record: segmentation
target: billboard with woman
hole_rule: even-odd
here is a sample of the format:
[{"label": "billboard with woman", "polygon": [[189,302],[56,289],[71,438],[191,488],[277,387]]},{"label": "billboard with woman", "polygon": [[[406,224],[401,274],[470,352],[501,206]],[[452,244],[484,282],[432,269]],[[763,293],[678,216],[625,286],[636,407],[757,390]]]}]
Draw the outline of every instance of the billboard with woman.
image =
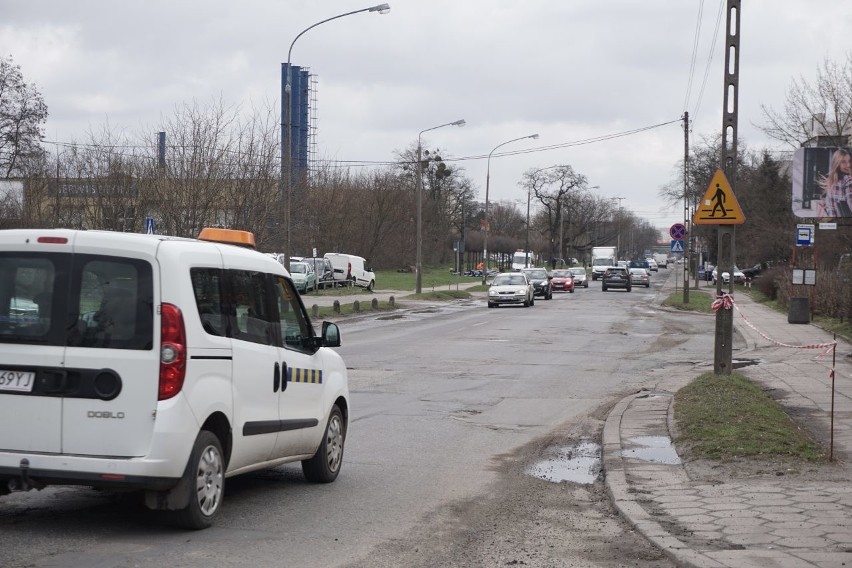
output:
[{"label": "billboard with woman", "polygon": [[852,148],[800,148],[794,154],[792,171],[793,199],[793,212],[797,217],[826,219],[841,218],[852,218]]}]

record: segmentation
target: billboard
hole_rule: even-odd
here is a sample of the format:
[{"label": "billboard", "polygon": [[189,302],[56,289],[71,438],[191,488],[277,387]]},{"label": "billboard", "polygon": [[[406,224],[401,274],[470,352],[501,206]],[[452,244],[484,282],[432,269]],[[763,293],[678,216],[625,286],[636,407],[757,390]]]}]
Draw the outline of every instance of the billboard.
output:
[{"label": "billboard", "polygon": [[825,219],[844,218],[852,218],[852,148],[828,147],[819,148],[800,148],[794,152],[792,167],[792,205],[793,213],[796,217]]}]

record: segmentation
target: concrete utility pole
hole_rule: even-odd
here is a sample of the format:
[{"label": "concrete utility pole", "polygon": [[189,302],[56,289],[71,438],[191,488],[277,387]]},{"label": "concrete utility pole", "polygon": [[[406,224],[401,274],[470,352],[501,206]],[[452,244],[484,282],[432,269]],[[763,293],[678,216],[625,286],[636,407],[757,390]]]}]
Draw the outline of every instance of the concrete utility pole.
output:
[{"label": "concrete utility pole", "polygon": [[[725,51],[723,117],[722,150],[722,168],[733,190],[736,184],[737,149],[738,95],[740,28],[741,0],[727,0],[726,37]],[[718,375],[731,375],[732,360],[733,309],[720,308],[716,312],[714,372]],[[724,270],[729,272],[729,280],[728,293],[732,295],[734,282],[733,269],[735,254],[735,227],[720,225],[718,229],[718,253],[716,295],[721,298],[723,284],[721,275]]]},{"label": "concrete utility pole", "polygon": [[690,250],[689,243],[691,239],[692,233],[689,215],[688,201],[689,175],[689,125],[688,112],[684,112],[683,120],[684,136],[684,226],[687,228],[684,240],[683,263],[683,281],[684,285],[683,296],[683,304],[689,304],[689,280]]}]

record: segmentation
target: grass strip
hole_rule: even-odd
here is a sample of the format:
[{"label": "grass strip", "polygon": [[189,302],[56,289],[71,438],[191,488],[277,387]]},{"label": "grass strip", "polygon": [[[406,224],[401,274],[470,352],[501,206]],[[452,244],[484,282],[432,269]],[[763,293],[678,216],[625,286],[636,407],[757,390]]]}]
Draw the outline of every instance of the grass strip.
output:
[{"label": "grass strip", "polygon": [[675,442],[688,448],[693,457],[724,461],[745,457],[785,457],[812,462],[825,461],[826,455],[819,445],[815,442],[783,411],[782,407],[747,378],[739,374],[719,375],[709,372],[699,376],[688,385],[676,393],[674,400],[674,417],[678,433]]}]

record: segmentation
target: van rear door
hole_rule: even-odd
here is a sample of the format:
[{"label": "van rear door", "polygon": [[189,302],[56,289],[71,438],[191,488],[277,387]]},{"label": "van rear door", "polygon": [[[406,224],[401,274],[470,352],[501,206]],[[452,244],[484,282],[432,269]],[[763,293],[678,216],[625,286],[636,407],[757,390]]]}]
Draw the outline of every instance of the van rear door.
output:
[{"label": "van rear door", "polygon": [[[61,452],[61,432],[64,341],[64,323],[61,314],[66,301],[67,277],[71,257],[70,232],[64,234],[65,243],[41,242],[37,231],[0,231],[0,415],[2,422],[0,429],[0,448],[10,451],[55,453]],[[57,237],[57,232],[51,231],[52,237]]]},{"label": "van rear door", "polygon": [[65,360],[69,381],[62,407],[62,452],[71,454],[126,457],[144,456],[149,450],[154,427],[157,405],[159,374],[158,333],[155,334],[155,308],[159,300],[154,287],[156,239],[152,239],[140,247],[137,239],[132,246],[117,235],[108,240],[93,232],[80,234],[74,245],[74,260],[71,267],[68,315],[69,334]]}]

